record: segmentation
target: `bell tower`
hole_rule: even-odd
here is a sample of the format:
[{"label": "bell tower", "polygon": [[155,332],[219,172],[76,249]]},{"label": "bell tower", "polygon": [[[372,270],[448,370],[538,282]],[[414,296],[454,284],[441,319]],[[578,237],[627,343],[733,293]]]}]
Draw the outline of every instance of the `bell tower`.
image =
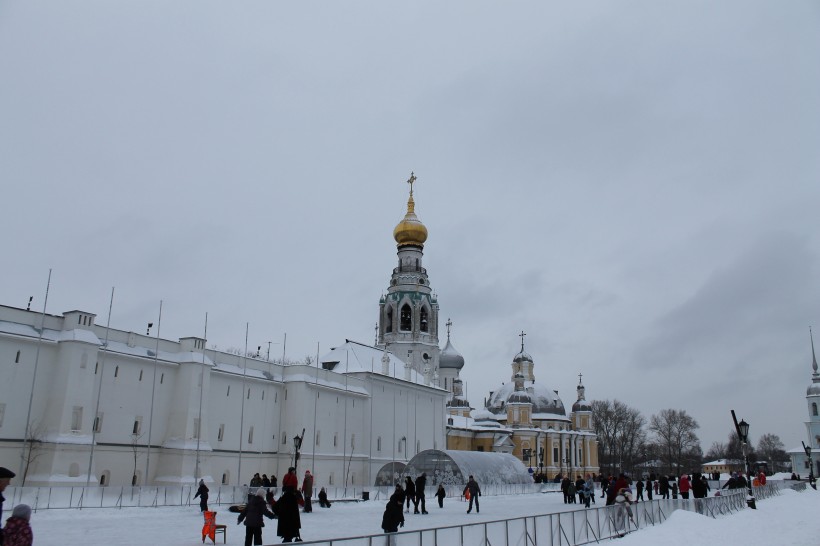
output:
[{"label": "bell tower", "polygon": [[437,300],[431,289],[427,272],[423,265],[423,247],[428,235],[427,229],[416,215],[412,188],[417,179],[412,172],[408,182],[410,189],[406,214],[392,232],[397,245],[398,262],[392,273],[387,293],[380,298],[377,343],[378,348],[387,348],[400,359],[420,374],[424,374],[428,382],[437,375],[439,362],[438,319],[439,308]]}]

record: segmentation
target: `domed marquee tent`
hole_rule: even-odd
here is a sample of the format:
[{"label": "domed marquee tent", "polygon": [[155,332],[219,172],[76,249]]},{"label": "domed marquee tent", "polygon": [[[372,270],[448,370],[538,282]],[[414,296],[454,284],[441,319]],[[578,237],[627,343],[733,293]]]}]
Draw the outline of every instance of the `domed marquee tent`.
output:
[{"label": "domed marquee tent", "polygon": [[480,485],[525,484],[533,483],[533,478],[520,460],[512,455],[501,453],[449,450],[444,451],[434,449],[420,452],[409,461],[405,469],[405,474],[414,477],[426,472],[429,484],[460,485],[466,484],[471,474]]}]

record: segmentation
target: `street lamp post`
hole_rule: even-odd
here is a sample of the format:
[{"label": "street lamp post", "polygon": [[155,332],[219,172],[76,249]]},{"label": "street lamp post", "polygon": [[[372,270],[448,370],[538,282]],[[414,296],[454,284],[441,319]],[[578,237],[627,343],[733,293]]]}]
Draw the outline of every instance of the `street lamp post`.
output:
[{"label": "street lamp post", "polygon": [[810,472],[809,473],[809,485],[816,490],[816,485],[815,478],[813,474],[813,466],[812,451],[811,446],[807,446],[804,441],[802,443],[803,447],[807,457],[808,457],[809,467]]},{"label": "street lamp post", "polygon": [[742,449],[746,467],[748,496],[747,497],[747,504],[749,508],[756,509],[756,504],[752,486],[752,480],[750,463],[747,451],[748,434],[749,430],[749,424],[742,420],[738,424],[734,410],[731,410],[732,417],[734,422],[737,433],[742,445]]},{"label": "street lamp post", "polygon": [[300,451],[305,431],[303,427],[302,435],[298,435],[293,438],[294,450],[294,457],[293,466],[295,470],[297,468],[298,462],[300,455]]}]

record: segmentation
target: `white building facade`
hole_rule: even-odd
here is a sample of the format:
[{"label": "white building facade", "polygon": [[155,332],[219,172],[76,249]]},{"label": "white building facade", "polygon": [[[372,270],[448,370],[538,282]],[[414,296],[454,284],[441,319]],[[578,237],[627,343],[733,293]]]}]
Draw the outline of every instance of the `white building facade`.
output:
[{"label": "white building facade", "polygon": [[238,355],[206,348],[206,339],[193,336],[175,341],[97,325],[95,313],[77,310],[53,315],[0,305],[0,466],[19,470],[18,485],[148,485],[191,484],[202,478],[209,483],[239,485],[248,483],[256,472],[281,478],[294,461],[294,437],[302,439],[298,470],[311,469],[317,486],[370,486],[386,463],[408,460],[425,449],[445,449],[445,408],[449,391],[438,387],[438,307],[420,262],[426,230],[413,213],[412,184],[407,214],[393,233],[399,249],[399,267],[393,271],[389,291],[379,305],[379,348],[348,342],[318,360],[316,365],[284,365],[257,355]]}]

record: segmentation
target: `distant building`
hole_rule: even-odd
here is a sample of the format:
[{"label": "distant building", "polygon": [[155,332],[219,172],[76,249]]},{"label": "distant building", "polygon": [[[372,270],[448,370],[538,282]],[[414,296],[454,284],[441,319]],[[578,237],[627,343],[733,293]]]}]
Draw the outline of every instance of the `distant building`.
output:
[{"label": "distant building", "polygon": [[718,473],[723,474],[730,474],[734,472],[745,472],[745,464],[743,460],[737,459],[721,459],[701,464],[702,472],[706,474]]},{"label": "distant building", "polygon": [[[814,477],[820,476],[820,412],[818,406],[820,402],[820,375],[816,358],[812,335],[810,330],[810,338],[812,353],[812,383],[807,387],[806,395],[808,419],[805,423],[807,435],[805,445],[810,447],[814,466]],[[792,471],[804,477],[809,475],[810,467],[809,459],[801,445],[787,451],[791,459]]]}]

